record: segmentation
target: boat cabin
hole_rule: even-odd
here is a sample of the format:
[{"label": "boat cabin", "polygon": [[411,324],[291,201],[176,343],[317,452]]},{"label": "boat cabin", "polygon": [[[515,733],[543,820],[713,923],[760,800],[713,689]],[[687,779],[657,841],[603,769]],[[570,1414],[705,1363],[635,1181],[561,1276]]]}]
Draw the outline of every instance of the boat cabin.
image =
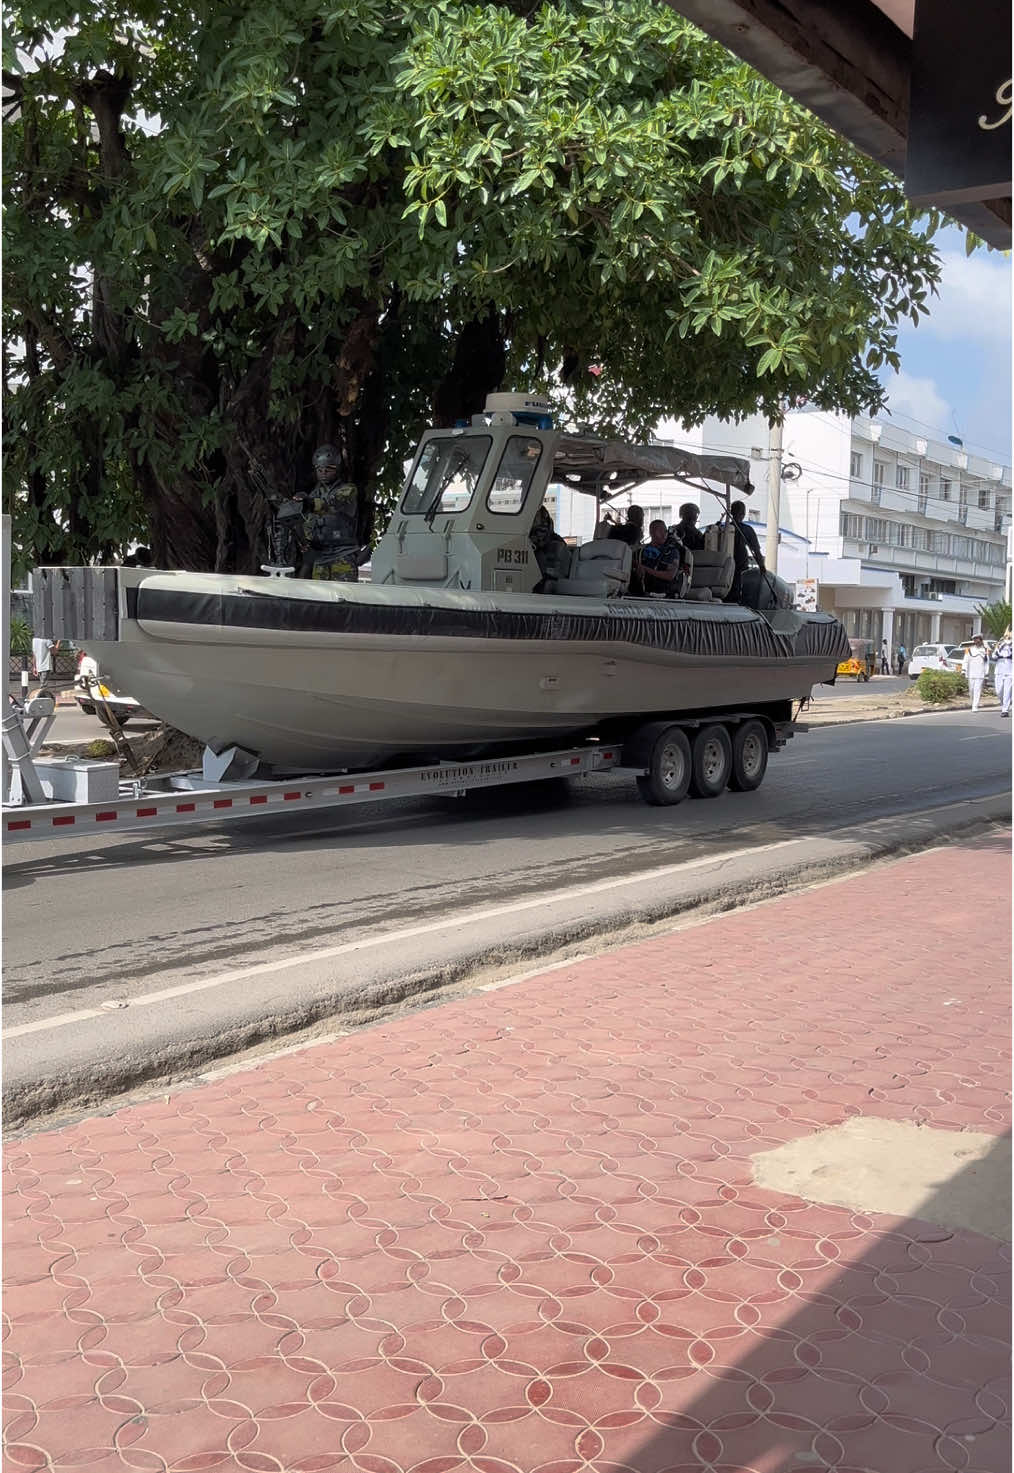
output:
[{"label": "boat cabin", "polygon": [[[599,522],[594,541],[571,550],[553,578],[545,578],[531,537],[548,485],[563,484],[595,497],[599,508],[621,492],[650,480],[678,478],[699,495],[706,490],[722,499],[727,513],[732,488],[749,490],[749,463],[736,457],[702,456],[670,447],[625,445],[585,435],[567,435],[553,428],[549,403],[532,395],[498,394],[489,396],[485,412],[452,429],[427,431],[420,441],[402,496],[372,559],[373,583],[440,587],[508,593],[540,592],[601,598],[626,594],[630,581],[632,549],[607,535],[609,527]],[[709,533],[714,545],[695,555],[693,580],[697,597],[721,597],[731,583],[731,526]],[[725,493],[699,483],[717,481]],[[695,597],[693,583],[684,596]]]}]

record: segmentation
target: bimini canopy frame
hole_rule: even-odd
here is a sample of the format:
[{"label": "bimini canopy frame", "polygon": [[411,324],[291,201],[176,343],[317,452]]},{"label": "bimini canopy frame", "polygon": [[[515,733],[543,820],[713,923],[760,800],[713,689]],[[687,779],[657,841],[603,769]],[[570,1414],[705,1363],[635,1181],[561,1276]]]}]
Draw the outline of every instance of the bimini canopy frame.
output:
[{"label": "bimini canopy frame", "polygon": [[697,484],[702,480],[747,492],[753,489],[749,474],[749,462],[737,457],[695,453],[674,447],[651,445],[638,446],[577,436],[561,435],[554,453],[551,480],[604,501],[645,482],[662,479],[677,479],[697,490],[710,489]]}]

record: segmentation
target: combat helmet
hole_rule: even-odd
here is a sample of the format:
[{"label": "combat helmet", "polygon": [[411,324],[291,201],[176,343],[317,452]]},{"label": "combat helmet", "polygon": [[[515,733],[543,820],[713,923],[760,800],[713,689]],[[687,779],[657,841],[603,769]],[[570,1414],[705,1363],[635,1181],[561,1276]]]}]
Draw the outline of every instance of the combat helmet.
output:
[{"label": "combat helmet", "polygon": [[339,471],[341,467],[341,456],[337,448],[331,444],[325,444],[318,447],[312,458],[312,463],[315,470],[320,468],[329,467]]}]

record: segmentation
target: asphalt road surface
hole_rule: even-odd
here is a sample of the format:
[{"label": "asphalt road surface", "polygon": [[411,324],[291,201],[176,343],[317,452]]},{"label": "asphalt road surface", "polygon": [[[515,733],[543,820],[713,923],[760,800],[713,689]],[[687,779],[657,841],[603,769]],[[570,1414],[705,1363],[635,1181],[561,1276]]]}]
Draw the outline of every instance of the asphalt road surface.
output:
[{"label": "asphalt road surface", "polygon": [[4,875],[4,1029],[85,1008],[115,1007],[168,981],[180,982],[448,918],[471,907],[505,907],[584,884],[638,883],[641,873],[801,837],[823,836],[847,826],[1010,790],[1010,725],[994,710],[814,728],[774,755],[761,790],[656,810],[641,803],[630,775],[603,774],[571,784],[540,783],[453,798],[400,800],[300,818],[282,814],[118,838],[40,841],[8,849]]}]

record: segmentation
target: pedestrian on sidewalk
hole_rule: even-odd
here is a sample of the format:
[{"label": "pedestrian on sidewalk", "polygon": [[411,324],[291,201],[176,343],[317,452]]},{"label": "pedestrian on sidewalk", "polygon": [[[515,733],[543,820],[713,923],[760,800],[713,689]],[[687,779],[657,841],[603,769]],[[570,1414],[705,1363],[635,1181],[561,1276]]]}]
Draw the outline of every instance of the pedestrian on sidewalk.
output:
[{"label": "pedestrian on sidewalk", "polygon": [[962,671],[968,682],[971,699],[971,710],[978,711],[988,665],[988,653],[981,635],[975,635],[972,646],[965,650],[962,663]]},{"label": "pedestrian on sidewalk", "polygon": [[907,652],[905,647],[902,643],[898,649],[896,658],[897,660],[897,674],[900,676],[904,674],[904,669],[907,659]]},{"label": "pedestrian on sidewalk", "polygon": [[35,669],[35,676],[44,684],[52,671],[52,657],[55,646],[46,637],[32,637],[33,662]]},{"label": "pedestrian on sidewalk", "polygon": [[890,664],[888,646],[885,638],[882,643],[880,658],[880,675],[890,675]]},{"label": "pedestrian on sidewalk", "polygon": [[1001,717],[1010,718],[1012,692],[1012,644],[1011,629],[1008,627],[995,649],[995,692],[1001,704]]}]

